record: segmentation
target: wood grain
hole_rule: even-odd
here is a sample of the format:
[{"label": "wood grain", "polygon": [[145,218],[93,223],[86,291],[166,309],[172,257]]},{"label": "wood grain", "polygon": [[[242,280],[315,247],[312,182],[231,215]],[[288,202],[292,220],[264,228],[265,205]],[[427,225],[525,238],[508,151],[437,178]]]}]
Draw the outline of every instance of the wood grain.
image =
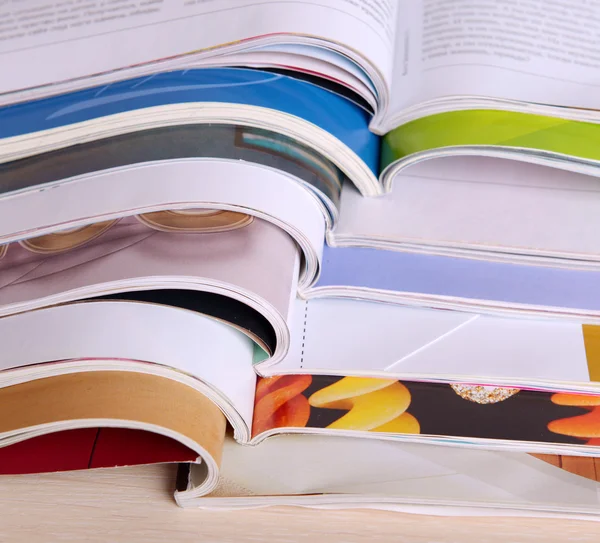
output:
[{"label": "wood grain", "polygon": [[530,454],[533,456],[573,474],[581,476],[596,481],[600,481],[600,472],[597,468],[600,467],[600,459],[589,457],[581,457],[557,455],[545,454]]},{"label": "wood grain", "polygon": [[0,542],[19,542],[92,541],[117,543],[190,542],[250,542],[275,541],[284,543],[295,542],[334,541],[355,542],[390,541],[397,543],[454,543],[561,542],[594,543],[600,540],[600,523],[539,519],[476,518],[434,517],[370,511],[325,511],[284,508],[219,513],[197,510],[182,510],[175,505],[172,496],[176,466],[146,466],[142,467],[37,475],[0,477]]}]

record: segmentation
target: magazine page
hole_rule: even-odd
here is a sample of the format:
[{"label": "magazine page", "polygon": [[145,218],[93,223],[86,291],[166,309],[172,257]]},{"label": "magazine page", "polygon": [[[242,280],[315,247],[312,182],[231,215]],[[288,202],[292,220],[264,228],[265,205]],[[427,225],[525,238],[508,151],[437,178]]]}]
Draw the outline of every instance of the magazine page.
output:
[{"label": "magazine page", "polygon": [[150,374],[177,381],[204,391],[227,413],[236,426],[250,428],[256,376],[252,368],[255,344],[247,335],[229,324],[186,309],[147,303],[102,300],[60,305],[10,316],[0,319],[0,329],[5,356],[0,364],[0,387],[59,374],[104,370],[120,370]]},{"label": "magazine page", "polygon": [[[27,189],[0,199],[0,243],[8,243],[25,238],[52,234],[60,230],[89,227],[90,236],[96,222],[111,223],[126,216],[153,217],[160,213],[161,221],[173,223],[167,230],[172,234],[183,234],[182,240],[194,239],[193,234],[217,234],[248,226],[255,218],[280,229],[282,238],[288,237],[298,245],[303,255],[299,276],[300,284],[310,284],[319,271],[326,226],[332,221],[323,202],[310,185],[300,182],[298,178],[276,168],[265,167],[240,160],[226,160],[203,158],[186,158],[139,163],[82,175],[42,187]],[[168,225],[145,221],[148,227],[164,231]]]},{"label": "magazine page", "polygon": [[398,118],[406,109],[427,101],[467,96],[596,109],[599,85],[597,74],[600,63],[600,47],[598,43],[600,5],[593,2],[566,2],[549,5],[543,0],[526,0],[518,2],[507,2],[463,0],[418,0],[404,3],[413,5],[398,20],[398,25],[390,108],[383,131],[390,131],[394,126],[394,117]]},{"label": "magazine page", "polygon": [[227,293],[262,310],[274,320],[283,320],[289,312],[290,293],[297,283],[298,253],[295,243],[284,231],[269,223],[244,214],[214,211],[207,213],[197,213],[164,211],[97,223],[83,227],[3,245],[0,261],[0,303],[3,314],[68,300],[123,291],[158,288],[176,288],[205,289]]},{"label": "magazine page", "polygon": [[598,454],[597,421],[600,411],[600,395],[556,392],[532,388],[498,387],[490,383],[439,383],[366,377],[298,374],[259,378],[257,384],[253,420],[253,442],[258,443],[269,436],[280,433],[315,433],[395,440],[406,442],[448,444],[463,447],[518,451],[533,453],[594,456]]},{"label": "magazine page", "polygon": [[[52,96],[32,102],[0,108],[1,162],[10,161],[68,146],[138,131],[169,126],[231,122],[233,117],[238,125],[272,130],[289,137],[323,154],[328,151],[323,149],[319,134],[332,140],[347,153],[348,146],[376,175],[379,161],[379,138],[368,131],[369,114],[348,100],[317,85],[280,74],[247,69],[214,68],[197,70],[178,70],[101,85],[65,95]],[[329,159],[342,161],[337,154]]]},{"label": "magazine page", "polygon": [[393,191],[379,198],[362,198],[350,184],[342,190],[340,219],[332,238],[333,243],[340,246],[357,245],[396,248],[420,246],[424,252],[455,251],[462,253],[497,254],[497,258],[513,259],[538,257],[541,264],[567,266],[592,265],[600,260],[600,242],[595,233],[600,227],[600,192],[597,178],[560,169],[512,160],[478,156],[460,157],[445,157],[419,162],[394,176]]},{"label": "magazine page", "polygon": [[[600,275],[597,270],[563,268],[424,254],[418,251],[409,252],[358,247],[332,247],[325,245],[323,257],[323,269],[316,284],[301,295],[310,298],[324,296],[351,296],[357,298],[391,302],[412,306],[464,310],[497,315],[556,317],[594,324],[599,324],[600,308],[600,292],[597,287]],[[441,275],[445,281],[438,280]]]},{"label": "magazine page", "polygon": [[[140,1],[102,5],[36,0],[25,3],[14,0],[2,3],[0,14],[4,22],[0,36],[0,70],[12,77],[2,79],[0,94],[117,71],[103,82],[119,79],[118,70],[138,66],[138,74],[156,72],[169,66],[185,66],[186,60],[174,58],[203,51],[206,56],[220,55],[218,46],[229,45],[239,49],[251,49],[257,45],[252,38],[261,38],[260,45],[271,45],[303,42],[302,36],[310,36],[334,50],[353,52],[355,58],[363,58],[386,78],[390,77],[396,2],[388,0],[378,2],[337,0],[301,2],[286,0],[271,0],[256,2],[252,0],[162,1],[149,3]],[[69,62],[55,63],[56,58],[68,58]]]},{"label": "magazine page", "polygon": [[[525,453],[458,449],[436,445],[402,444],[346,437],[290,435],[274,437],[255,447],[241,447],[230,439],[225,440],[219,487],[208,496],[192,500],[183,491],[176,495],[177,500],[182,506],[228,509],[274,505],[290,505],[344,507],[374,507],[389,508],[394,504],[429,504],[462,506],[463,514],[471,514],[463,506],[484,507],[489,515],[494,507],[511,510],[515,515],[531,509],[533,516],[544,510],[598,513],[598,482]],[[573,461],[593,465],[593,459],[574,457]],[[192,471],[200,471],[199,467],[192,466]]]},{"label": "magazine page", "polygon": [[[222,452],[226,421],[224,416],[216,405],[199,391],[172,380],[146,374],[123,371],[97,371],[49,377],[0,388],[0,397],[3,407],[0,417],[0,473],[55,471],[168,461],[175,461],[183,456],[192,461],[207,462],[213,469],[217,468]],[[83,430],[89,439],[82,440],[60,439],[60,434],[81,434]],[[73,448],[58,449],[60,442]],[[30,447],[29,440],[37,442],[38,448]],[[142,444],[151,449],[143,451]]]},{"label": "magazine page", "polygon": [[600,376],[600,353],[594,348],[600,327],[555,319],[509,318],[464,311],[456,311],[336,298],[315,298],[308,300],[297,300],[291,327],[291,345],[286,357],[267,374],[319,373],[327,372],[345,375],[363,375],[430,380],[480,379],[513,386],[537,385],[594,389]]},{"label": "magazine page", "polygon": [[70,146],[0,165],[0,194],[31,189],[40,185],[59,182],[73,177],[136,164],[170,160],[200,158],[242,161],[263,165],[292,175],[320,196],[329,207],[330,215],[337,215],[342,184],[347,178],[338,167],[315,150],[275,131],[232,124],[195,124],[162,127],[138,131]]},{"label": "magazine page", "polygon": [[[96,296],[91,300],[126,302],[138,302],[180,309],[203,315],[224,323],[242,333],[268,355],[272,355],[277,350],[278,338],[272,323],[258,310],[241,301],[223,294],[206,291],[166,288],[168,289],[133,290],[126,292],[121,292],[100,296]],[[86,304],[90,300],[83,300]]]},{"label": "magazine page", "polygon": [[[36,431],[19,433],[20,441],[0,448],[0,474],[5,475],[40,473],[47,473],[94,468],[181,462],[196,462],[199,454],[176,440],[154,432],[138,429],[106,427],[87,427],[36,435]],[[30,461],[35,457],[35,462]]]}]

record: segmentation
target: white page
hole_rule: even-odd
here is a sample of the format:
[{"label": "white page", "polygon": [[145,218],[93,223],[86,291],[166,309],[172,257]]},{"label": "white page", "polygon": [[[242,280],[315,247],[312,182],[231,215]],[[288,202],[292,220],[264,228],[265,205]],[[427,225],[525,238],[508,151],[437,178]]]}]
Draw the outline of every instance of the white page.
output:
[{"label": "white page", "polygon": [[340,220],[333,237],[343,245],[353,238],[367,244],[369,240],[393,243],[407,242],[432,247],[456,247],[519,254],[600,260],[600,183],[593,177],[553,168],[504,159],[480,157],[445,157],[416,164],[395,177],[392,192],[375,199],[362,198],[352,187],[346,186],[342,192]]},{"label": "white page", "polygon": [[[385,0],[380,2],[337,0],[316,0],[301,2],[289,0],[207,0],[201,1],[173,0],[148,3],[141,0],[103,6],[80,5],[69,2],[30,0],[26,3],[10,0],[0,5],[0,15],[6,23],[0,27],[0,72],[6,75],[0,80],[0,93],[29,88],[98,74],[199,51],[256,37],[266,38],[266,43],[290,42],[290,38],[273,37],[278,34],[308,35],[358,51],[386,76],[391,75],[391,65],[395,1]],[[56,59],[69,59],[61,63]]]},{"label": "white page", "polygon": [[[254,447],[242,447],[230,440],[226,440],[221,468],[222,482],[246,490],[245,506],[250,507],[263,496],[306,494],[337,494],[341,505],[341,495],[352,495],[358,500],[377,497],[403,500],[491,506],[566,508],[599,509],[598,483],[567,472],[524,453],[511,453],[448,447],[436,445],[404,444],[383,441],[326,436],[290,435],[273,437]],[[213,497],[209,496],[196,504],[209,507]],[[214,496],[226,497],[218,489]],[[281,504],[285,503],[285,496],[280,496]]]},{"label": "white page", "polygon": [[[388,110],[381,122],[383,126],[383,132],[387,132],[393,128],[393,117],[401,112],[405,108],[420,100],[421,94],[421,31],[423,16],[422,9],[422,0],[400,1],[396,26],[390,99]],[[380,130],[382,127],[374,127]]]},{"label": "white page", "polygon": [[[284,69],[294,66],[295,70],[311,74],[318,73],[327,74],[330,79],[340,82],[366,99],[373,109],[378,108],[375,98],[377,91],[370,78],[360,66],[350,59],[328,49],[323,49],[301,44],[286,44],[259,47],[239,53],[231,53],[226,55],[228,66],[246,66],[253,67],[274,66]],[[215,66],[219,67],[223,65],[223,58],[221,56],[202,60],[202,66]]]},{"label": "white page", "polygon": [[25,367],[41,363],[84,358],[116,359],[155,363],[170,367],[201,380],[225,396],[241,415],[247,425],[251,427],[256,376],[252,368],[253,343],[247,336],[229,325],[188,310],[146,303],[114,301],[98,301],[52,307],[0,319],[0,337],[2,341],[2,356],[0,360],[0,370]]},{"label": "white page", "polygon": [[409,308],[393,304],[330,298],[305,300],[298,300],[291,326],[292,340],[288,356],[273,369],[278,373],[321,373],[400,376],[407,378],[422,376],[456,376],[502,380],[543,381],[589,383],[590,379],[581,324],[544,320],[504,318],[444,310]]},{"label": "white page", "polygon": [[139,213],[164,209],[176,209],[182,206],[200,208],[241,206],[247,212],[261,216],[266,215],[270,221],[290,231],[311,261],[304,281],[311,281],[321,261],[325,232],[326,210],[313,192],[295,177],[279,170],[242,161],[203,159],[178,159],[131,165],[83,175],[49,184],[40,189],[33,188],[0,198],[0,239],[19,239],[40,229],[46,229],[42,233],[89,223],[92,218],[96,223],[132,211]]},{"label": "white page", "polygon": [[[390,117],[403,109],[424,101],[459,95],[467,95],[597,109],[600,86],[600,3],[578,1],[549,3],[545,0],[522,0],[518,2],[499,2],[495,0],[417,0],[413,14],[407,65],[402,69],[404,54],[402,47],[397,44],[392,92]],[[411,74],[412,80],[407,79],[406,72]]]}]

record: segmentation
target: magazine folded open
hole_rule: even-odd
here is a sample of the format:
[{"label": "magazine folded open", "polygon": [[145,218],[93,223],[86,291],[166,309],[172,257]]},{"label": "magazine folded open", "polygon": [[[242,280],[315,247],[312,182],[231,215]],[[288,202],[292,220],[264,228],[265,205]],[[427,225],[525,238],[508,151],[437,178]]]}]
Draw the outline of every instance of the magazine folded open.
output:
[{"label": "magazine folded open", "polygon": [[[478,145],[456,157],[456,146],[436,146],[437,160],[413,161],[408,168],[385,167],[387,143],[368,131],[368,114],[344,98],[317,86],[282,75],[235,69],[209,69],[166,73],[8,107],[0,111],[0,171],[1,241],[27,236],[34,229],[73,225],[120,215],[195,205],[252,211],[259,216],[277,219],[279,226],[293,225],[300,233],[321,238],[317,224],[308,233],[309,218],[300,227],[290,216],[300,188],[314,195],[322,204],[327,238],[330,246],[359,247],[568,268],[598,269],[600,250],[596,233],[599,212],[594,170],[583,168],[573,154],[542,160],[520,146],[507,154],[497,146],[490,150]],[[595,142],[592,133],[578,135],[576,141]],[[578,124],[564,129],[570,134],[576,132]],[[55,211],[39,217],[39,208]],[[236,166],[224,165],[228,161],[245,162]],[[167,185],[161,181],[166,175],[173,181]],[[416,128],[419,140],[426,131]],[[112,190],[98,191],[112,184]],[[557,141],[569,140],[564,134]]]},{"label": "magazine folded open", "polygon": [[[498,5],[492,0],[343,1],[302,3],[270,1],[117,3],[90,10],[34,0],[0,5],[0,67],[7,76],[0,87],[0,473],[25,473],[160,462],[182,462],[176,499],[180,505],[224,509],[284,504],[318,507],[365,507],[435,513],[546,515],[597,519],[600,442],[600,212],[596,45],[579,29],[600,18],[600,8],[592,3],[546,6],[539,0]],[[537,37],[552,32],[553,46]]]},{"label": "magazine folded open", "polygon": [[[172,461],[182,462],[175,499],[183,507],[197,506],[212,509],[233,509],[285,505],[312,507],[377,508],[433,514],[490,514],[598,518],[597,446],[593,445],[598,396],[486,387],[462,387],[385,379],[279,376],[245,388],[254,392],[253,439],[226,436],[226,419],[235,420],[242,389],[240,375],[225,367],[231,359],[219,359],[211,350],[211,338],[217,346],[219,328],[240,334],[215,321],[194,360],[196,375],[158,365],[125,360],[72,360],[39,365],[27,375],[22,369],[4,371],[0,391],[4,415],[0,419],[0,453],[2,473],[25,473]],[[197,376],[204,372],[220,372],[237,385],[237,407],[224,401],[212,385]]]}]

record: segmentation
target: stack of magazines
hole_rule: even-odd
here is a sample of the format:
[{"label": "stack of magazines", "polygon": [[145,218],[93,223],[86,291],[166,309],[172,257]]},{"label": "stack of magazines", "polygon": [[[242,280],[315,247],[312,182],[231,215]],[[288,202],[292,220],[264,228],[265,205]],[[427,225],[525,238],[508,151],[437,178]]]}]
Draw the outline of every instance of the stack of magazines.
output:
[{"label": "stack of magazines", "polygon": [[600,3],[587,1],[411,0],[143,0],[92,2],[80,0],[6,0],[0,3],[0,340],[0,474],[21,474],[167,462],[179,463],[176,498],[178,505],[222,510],[277,505],[382,509],[437,514],[491,514],[600,518]]}]

